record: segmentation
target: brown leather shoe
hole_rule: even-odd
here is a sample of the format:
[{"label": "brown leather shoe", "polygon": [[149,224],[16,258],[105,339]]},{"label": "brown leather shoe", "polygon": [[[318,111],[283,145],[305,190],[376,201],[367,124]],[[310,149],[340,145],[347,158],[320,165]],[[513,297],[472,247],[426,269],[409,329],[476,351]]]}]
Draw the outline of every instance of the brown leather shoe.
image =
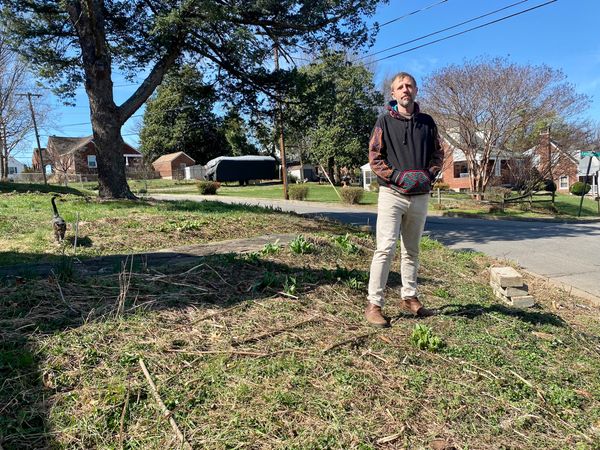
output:
[{"label": "brown leather shoe", "polygon": [[408,311],[412,314],[417,317],[426,317],[434,315],[433,311],[424,307],[417,297],[408,297],[403,299],[401,304],[402,308]]},{"label": "brown leather shoe", "polygon": [[389,327],[389,323],[386,318],[382,314],[382,310],[380,306],[370,303],[369,303],[365,311],[365,318],[371,325],[382,328]]}]

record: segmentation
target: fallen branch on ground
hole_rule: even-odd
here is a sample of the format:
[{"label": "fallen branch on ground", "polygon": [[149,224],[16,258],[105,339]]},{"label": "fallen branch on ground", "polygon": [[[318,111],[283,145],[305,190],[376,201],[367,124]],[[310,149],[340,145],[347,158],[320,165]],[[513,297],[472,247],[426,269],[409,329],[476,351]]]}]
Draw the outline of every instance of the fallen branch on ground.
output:
[{"label": "fallen branch on ground", "polygon": [[141,368],[150,387],[152,393],[164,417],[167,417],[171,426],[182,446],[184,448],[187,450],[191,450],[192,448],[190,444],[186,440],[170,412],[161,399],[156,387],[148,371],[142,358],[139,359],[139,364]]}]

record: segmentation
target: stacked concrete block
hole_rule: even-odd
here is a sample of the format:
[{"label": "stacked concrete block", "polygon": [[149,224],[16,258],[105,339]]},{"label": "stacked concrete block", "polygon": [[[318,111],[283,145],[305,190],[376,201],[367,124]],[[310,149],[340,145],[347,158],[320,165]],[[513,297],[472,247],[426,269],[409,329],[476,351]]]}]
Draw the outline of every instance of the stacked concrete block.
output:
[{"label": "stacked concrete block", "polygon": [[523,278],[521,274],[511,267],[495,267],[491,269],[490,279],[490,283],[496,296],[501,299],[510,306],[522,308],[534,306],[535,300],[533,296],[529,295],[527,285],[523,283]]}]

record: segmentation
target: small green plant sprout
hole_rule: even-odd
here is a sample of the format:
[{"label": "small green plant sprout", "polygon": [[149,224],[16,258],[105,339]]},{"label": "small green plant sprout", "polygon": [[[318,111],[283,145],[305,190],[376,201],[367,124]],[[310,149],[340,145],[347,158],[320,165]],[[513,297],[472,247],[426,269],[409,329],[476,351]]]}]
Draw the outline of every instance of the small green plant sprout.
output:
[{"label": "small green plant sprout", "polygon": [[344,282],[348,287],[355,290],[359,290],[363,289],[366,285],[365,282],[356,277],[351,277]]},{"label": "small green plant sprout", "polygon": [[280,251],[281,247],[279,244],[279,240],[277,240],[273,243],[266,243],[260,253],[263,255],[269,255],[276,254]]},{"label": "small green plant sprout", "polygon": [[278,285],[280,282],[279,276],[275,273],[270,271],[266,271],[263,275],[261,279],[256,282],[253,286],[254,290],[258,290],[262,291],[268,288],[272,288]]},{"label": "small green plant sprout", "polygon": [[283,287],[283,292],[287,295],[291,296],[295,296],[297,292],[298,288],[297,282],[297,278],[295,277],[290,276],[286,276]]},{"label": "small green plant sprout", "polygon": [[308,254],[314,252],[315,248],[314,244],[310,243],[303,235],[300,235],[290,242],[289,246],[293,253],[300,254]]},{"label": "small green plant sprout", "polygon": [[349,254],[354,254],[359,253],[360,247],[351,241],[349,233],[345,235],[340,235],[333,238],[334,243],[340,248],[341,248],[344,253]]},{"label": "small green plant sprout", "polygon": [[444,343],[440,337],[434,335],[431,328],[425,325],[420,324],[416,324],[414,328],[410,339],[412,344],[422,350],[426,350],[430,351],[435,352],[444,347]]},{"label": "small green plant sprout", "polygon": [[260,256],[262,255],[258,252],[250,252],[244,254],[243,258],[246,262],[253,263],[258,263],[260,260]]}]

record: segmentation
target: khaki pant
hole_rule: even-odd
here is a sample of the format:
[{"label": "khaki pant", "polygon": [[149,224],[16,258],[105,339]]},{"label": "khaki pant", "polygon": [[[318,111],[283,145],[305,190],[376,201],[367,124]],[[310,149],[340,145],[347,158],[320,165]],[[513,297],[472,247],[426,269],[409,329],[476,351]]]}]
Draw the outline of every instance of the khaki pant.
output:
[{"label": "khaki pant", "polygon": [[371,265],[368,292],[368,299],[370,303],[384,307],[384,292],[392,262],[394,258],[398,238],[401,234],[401,271],[402,285],[401,294],[402,298],[417,296],[417,273],[419,265],[419,246],[427,215],[429,194],[422,194],[410,196],[401,194],[389,188],[381,186],[379,191],[376,233],[377,245]]}]

